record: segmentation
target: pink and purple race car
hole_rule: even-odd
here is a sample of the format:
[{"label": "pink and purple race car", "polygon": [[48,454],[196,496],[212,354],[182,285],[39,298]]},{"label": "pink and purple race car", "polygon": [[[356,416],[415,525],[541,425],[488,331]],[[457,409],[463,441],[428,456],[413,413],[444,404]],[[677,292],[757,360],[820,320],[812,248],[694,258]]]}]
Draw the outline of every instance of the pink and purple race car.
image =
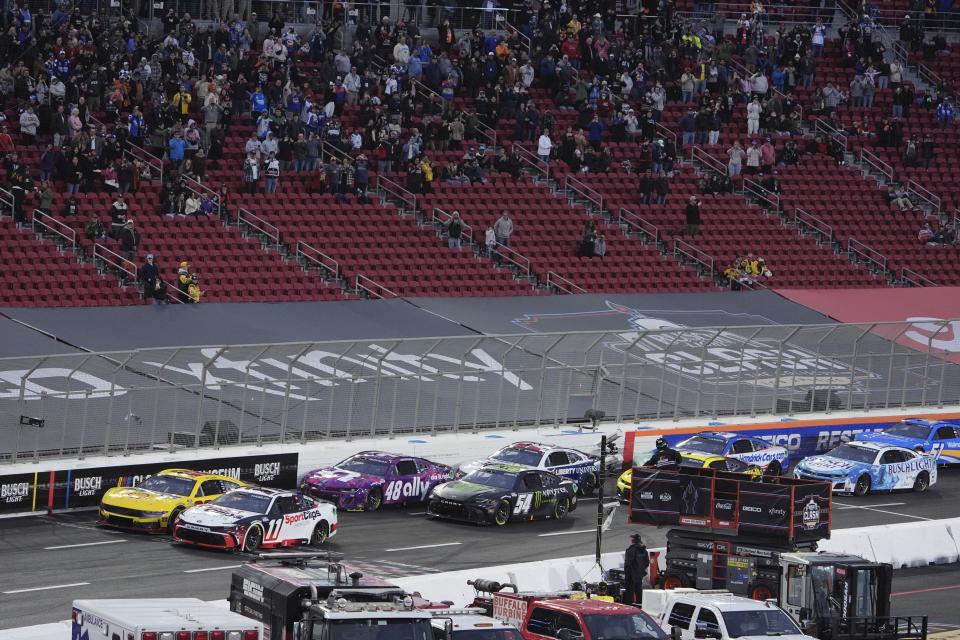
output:
[{"label": "pink and purple race car", "polygon": [[334,466],[313,470],[306,473],[301,483],[301,490],[309,495],[336,504],[340,509],[359,511],[376,511],[383,505],[406,505],[426,502],[431,491],[436,485],[453,480],[457,474],[453,468],[424,459],[377,451],[362,451],[344,460]]}]

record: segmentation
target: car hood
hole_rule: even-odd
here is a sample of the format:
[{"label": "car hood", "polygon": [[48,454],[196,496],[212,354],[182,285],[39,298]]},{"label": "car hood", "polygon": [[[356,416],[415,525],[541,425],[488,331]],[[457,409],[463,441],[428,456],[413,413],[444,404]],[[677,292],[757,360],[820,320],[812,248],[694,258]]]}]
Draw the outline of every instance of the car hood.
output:
[{"label": "car hood", "polygon": [[866,463],[853,461],[829,456],[814,456],[805,459],[798,464],[798,468],[802,468],[814,472],[837,472],[850,471],[856,468],[869,467],[870,465]]},{"label": "car hood", "polygon": [[135,487],[116,487],[108,490],[104,495],[101,501],[103,505],[123,506],[132,507],[144,510],[162,510],[188,498],[177,495],[160,493]]},{"label": "car hood", "polygon": [[383,481],[381,477],[340,469],[333,467],[314,470],[305,475],[304,482],[314,487],[333,489],[366,488]]},{"label": "car hood", "polygon": [[505,490],[471,482],[461,480],[454,481],[442,484],[435,488],[432,495],[437,498],[460,501],[477,498],[491,496],[498,496],[509,492]]},{"label": "car hood", "polygon": [[868,442],[874,442],[886,444],[893,444],[912,449],[915,445],[924,443],[919,439],[906,436],[897,435],[893,435],[877,431],[877,432],[860,433],[855,436],[855,441]]},{"label": "car hood", "polygon": [[181,514],[180,520],[185,523],[206,526],[223,526],[233,524],[242,519],[263,515],[252,512],[219,506],[214,504],[203,504],[188,509]]}]

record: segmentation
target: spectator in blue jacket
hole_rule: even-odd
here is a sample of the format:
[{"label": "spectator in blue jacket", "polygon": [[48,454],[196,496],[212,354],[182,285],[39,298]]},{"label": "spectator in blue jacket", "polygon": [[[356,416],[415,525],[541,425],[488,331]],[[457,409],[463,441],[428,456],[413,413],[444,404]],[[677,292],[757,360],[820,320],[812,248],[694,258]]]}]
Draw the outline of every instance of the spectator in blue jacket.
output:
[{"label": "spectator in blue jacket", "polygon": [[955,117],[955,108],[952,102],[949,98],[946,98],[938,105],[937,110],[938,120],[939,126],[943,127],[952,123]]},{"label": "spectator in blue jacket", "polygon": [[187,143],[183,138],[181,131],[176,131],[174,137],[170,139],[168,146],[169,146],[169,158],[174,167],[178,169],[184,158],[184,154],[187,147]]},{"label": "spectator in blue jacket", "polygon": [[595,114],[587,126],[588,136],[588,141],[595,150],[599,150],[601,146],[604,127],[603,123],[599,120],[599,116]]},{"label": "spectator in blue jacket", "polygon": [[255,117],[267,111],[267,100],[265,95],[262,90],[262,86],[258,85],[255,91],[250,94],[251,113]]}]

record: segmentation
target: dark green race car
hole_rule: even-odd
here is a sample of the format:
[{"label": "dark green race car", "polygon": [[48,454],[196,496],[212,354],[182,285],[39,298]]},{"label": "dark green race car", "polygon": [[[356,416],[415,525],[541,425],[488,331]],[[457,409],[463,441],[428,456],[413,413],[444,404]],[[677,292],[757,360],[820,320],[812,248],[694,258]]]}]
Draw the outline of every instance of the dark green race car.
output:
[{"label": "dark green race car", "polygon": [[427,508],[429,516],[502,526],[510,521],[531,520],[538,518],[562,519],[577,506],[577,487],[575,483],[546,471],[516,465],[491,463],[485,465],[461,479],[439,485],[432,491]]}]

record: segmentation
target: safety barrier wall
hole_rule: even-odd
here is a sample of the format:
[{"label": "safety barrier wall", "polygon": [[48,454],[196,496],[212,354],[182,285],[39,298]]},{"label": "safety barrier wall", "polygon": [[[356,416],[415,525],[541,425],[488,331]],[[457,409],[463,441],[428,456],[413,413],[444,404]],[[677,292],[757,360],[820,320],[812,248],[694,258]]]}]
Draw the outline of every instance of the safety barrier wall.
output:
[{"label": "safety barrier wall", "polygon": [[748,424],[728,424],[716,421],[712,421],[703,426],[689,428],[655,429],[632,431],[625,434],[623,449],[624,467],[644,462],[649,454],[649,447],[638,446],[637,441],[641,439],[648,445],[651,438],[662,437],[673,446],[693,434],[705,431],[719,431],[744,434],[765,439],[788,450],[788,463],[793,463],[804,457],[824,452],[854,438],[859,433],[879,430],[897,423],[907,417],[946,421],[960,425],[960,413],[944,413],[891,416],[855,417],[809,420],[797,420],[786,418],[776,422],[764,422]]}]

